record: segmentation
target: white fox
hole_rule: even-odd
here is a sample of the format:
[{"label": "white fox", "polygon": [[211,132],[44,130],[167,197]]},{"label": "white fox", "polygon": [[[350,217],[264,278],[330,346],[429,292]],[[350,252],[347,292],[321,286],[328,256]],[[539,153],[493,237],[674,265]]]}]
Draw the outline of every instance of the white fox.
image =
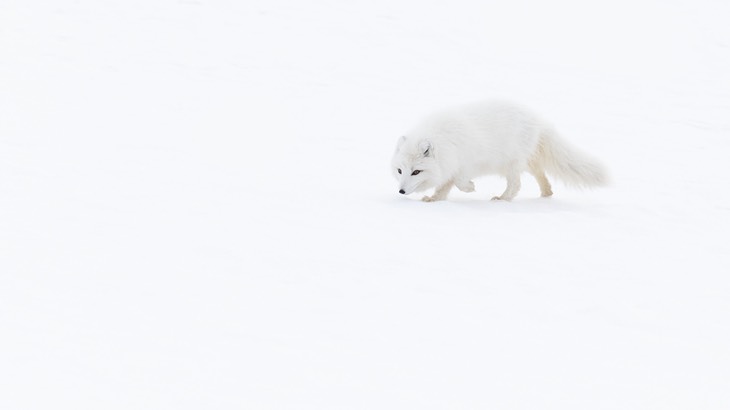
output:
[{"label": "white fox", "polygon": [[502,102],[483,102],[469,105],[431,115],[399,140],[392,161],[392,171],[399,183],[399,193],[406,195],[436,187],[433,195],[423,197],[424,202],[444,200],[453,186],[464,192],[473,192],[475,188],[472,179],[483,175],[498,174],[506,177],[507,187],[502,194],[491,199],[510,201],[517,195],[521,187],[520,174],[526,170],[536,178],[543,197],[550,197],[553,193],[545,172],[571,186],[580,187],[593,187],[607,184],[608,178],[603,166],[596,160],[578,151],[563,141],[551,126],[520,106]]}]

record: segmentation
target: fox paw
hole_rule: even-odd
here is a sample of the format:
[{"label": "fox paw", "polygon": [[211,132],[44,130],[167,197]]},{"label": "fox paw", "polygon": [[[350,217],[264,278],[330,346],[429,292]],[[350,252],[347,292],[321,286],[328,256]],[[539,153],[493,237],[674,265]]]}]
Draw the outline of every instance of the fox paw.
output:
[{"label": "fox paw", "polygon": [[440,199],[433,197],[435,196],[424,196],[422,199],[423,202],[434,202],[439,200]]},{"label": "fox paw", "polygon": [[457,188],[463,192],[468,192],[466,193],[474,192],[475,190],[475,186],[473,182],[474,181],[469,181],[465,182],[456,184]]},{"label": "fox paw", "polygon": [[495,196],[490,199],[493,201],[511,201],[512,198],[507,198],[503,196]]}]

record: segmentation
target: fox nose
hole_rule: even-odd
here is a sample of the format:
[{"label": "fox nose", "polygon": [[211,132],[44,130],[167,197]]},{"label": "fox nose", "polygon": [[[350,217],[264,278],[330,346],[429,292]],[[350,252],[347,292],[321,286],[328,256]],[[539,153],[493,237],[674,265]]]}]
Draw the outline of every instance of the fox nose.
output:
[{"label": "fox nose", "polygon": [[405,194],[405,191],[402,189],[400,189],[399,192],[401,194]]}]

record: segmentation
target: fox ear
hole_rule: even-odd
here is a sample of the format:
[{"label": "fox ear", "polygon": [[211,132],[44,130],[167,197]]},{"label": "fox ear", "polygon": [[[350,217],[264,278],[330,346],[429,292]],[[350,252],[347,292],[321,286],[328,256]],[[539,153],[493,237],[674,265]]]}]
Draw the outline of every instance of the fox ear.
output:
[{"label": "fox ear", "polygon": [[397,143],[396,150],[397,151],[399,150],[405,141],[406,140],[406,136],[403,136],[399,138]]},{"label": "fox ear", "polygon": [[433,148],[431,143],[427,140],[422,140],[419,145],[419,149],[423,156],[425,157],[429,157],[431,156],[433,152]]}]

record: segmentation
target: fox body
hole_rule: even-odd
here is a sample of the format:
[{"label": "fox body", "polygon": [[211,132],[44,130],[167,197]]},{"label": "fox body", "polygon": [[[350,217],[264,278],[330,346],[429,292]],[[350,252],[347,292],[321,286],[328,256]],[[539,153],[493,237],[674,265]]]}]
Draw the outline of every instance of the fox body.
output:
[{"label": "fox body", "polygon": [[591,187],[605,185],[607,181],[607,173],[599,162],[575,149],[562,140],[553,128],[526,109],[514,104],[502,102],[486,102],[468,105],[434,114],[425,119],[399,140],[391,162],[392,171],[399,184],[399,193],[406,195],[435,188],[433,195],[424,197],[427,202],[445,199],[454,185],[463,192],[471,192],[475,190],[473,178],[491,174],[503,175],[507,181],[507,187],[501,195],[491,198],[508,201],[514,198],[520,190],[520,175],[526,171],[533,175],[538,183],[543,197],[551,196],[553,191],[545,173],[564,181],[567,185],[578,187]]}]

